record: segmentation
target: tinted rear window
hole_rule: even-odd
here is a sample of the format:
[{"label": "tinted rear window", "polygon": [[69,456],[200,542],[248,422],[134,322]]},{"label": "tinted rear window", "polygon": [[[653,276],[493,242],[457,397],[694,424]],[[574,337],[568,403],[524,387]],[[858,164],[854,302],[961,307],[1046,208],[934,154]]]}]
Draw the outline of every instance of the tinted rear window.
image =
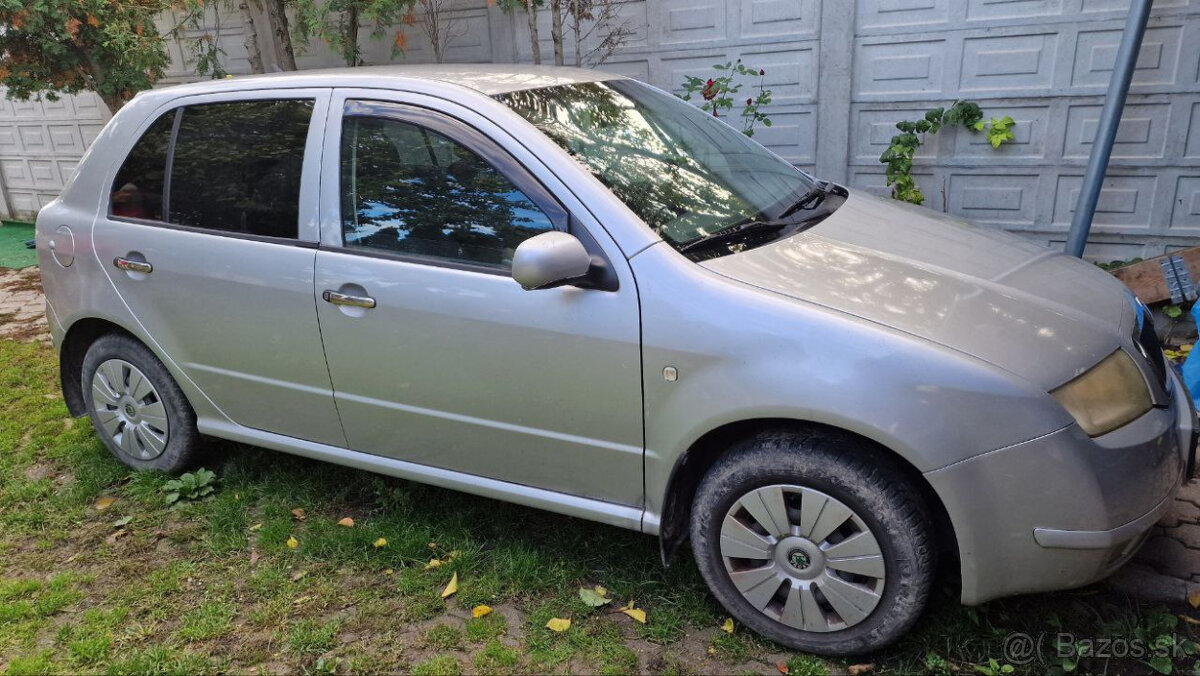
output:
[{"label": "tinted rear window", "polygon": [[313,106],[312,100],[273,100],[198,105],[185,108],[174,147],[169,198],[169,221],[176,224],[244,234],[296,239],[298,230],[298,206],[305,140]]},{"label": "tinted rear window", "polygon": [[114,216],[162,220],[163,188],[168,147],[175,115],[175,110],[161,115],[147,130],[131,150],[117,174],[112,187],[110,205],[110,213]]}]

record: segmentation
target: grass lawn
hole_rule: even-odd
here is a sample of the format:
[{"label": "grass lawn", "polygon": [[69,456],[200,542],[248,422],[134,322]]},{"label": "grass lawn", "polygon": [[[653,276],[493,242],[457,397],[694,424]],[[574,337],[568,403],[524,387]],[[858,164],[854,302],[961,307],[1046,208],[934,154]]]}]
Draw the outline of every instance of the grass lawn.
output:
[{"label": "grass lawn", "polygon": [[[662,569],[655,540],[635,533],[252,448],[213,441],[205,466],[219,477],[212,498],[167,507],[162,489],[170,476],[132,473],[108,455],[85,420],[70,420],[59,393],[53,353],[37,344],[0,340],[0,673],[382,673],[443,674],[474,673],[863,673],[869,663],[875,673],[1043,673],[1053,666],[1071,672],[1076,660],[1052,658],[1060,631],[1097,641],[1077,672],[1195,672],[1195,658],[1184,654],[1200,634],[1186,619],[1195,610],[1141,607],[1100,587],[993,603],[969,610],[956,604],[951,580],[940,586],[930,611],[909,637],[882,653],[845,661],[794,654],[736,627],[731,635],[720,629],[726,616],[711,600],[688,558]],[[1027,665],[1010,665],[1004,654],[1005,638],[1020,631],[1041,642],[1044,656]],[[594,610],[579,600],[580,586],[606,586],[613,604]],[[644,626],[617,611],[631,600],[648,614]],[[561,634],[544,628],[550,618],[570,618],[573,625]],[[455,573],[458,593],[443,601],[441,593]],[[475,619],[470,610],[483,603],[495,611]],[[446,562],[426,571],[432,558]]]}]

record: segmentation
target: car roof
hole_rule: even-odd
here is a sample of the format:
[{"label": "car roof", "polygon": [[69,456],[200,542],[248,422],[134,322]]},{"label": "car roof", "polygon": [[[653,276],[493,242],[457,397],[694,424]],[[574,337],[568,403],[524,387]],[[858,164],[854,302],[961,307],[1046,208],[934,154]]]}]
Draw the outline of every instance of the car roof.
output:
[{"label": "car roof", "polygon": [[431,65],[387,65],[317,69],[244,76],[193,83],[169,88],[174,93],[204,93],[220,91],[243,91],[256,89],[256,85],[266,88],[285,87],[343,87],[366,86],[378,87],[390,82],[400,86],[404,81],[421,80],[435,81],[463,87],[490,96],[526,89],[625,78],[620,75],[594,70],[569,67],[493,64],[455,64]]}]

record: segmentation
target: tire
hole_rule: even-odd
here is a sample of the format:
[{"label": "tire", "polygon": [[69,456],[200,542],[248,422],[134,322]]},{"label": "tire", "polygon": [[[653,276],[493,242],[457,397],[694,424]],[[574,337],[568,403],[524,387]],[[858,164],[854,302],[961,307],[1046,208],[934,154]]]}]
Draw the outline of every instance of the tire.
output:
[{"label": "tire", "polygon": [[910,629],[929,601],[936,561],[931,518],[922,497],[896,462],[861,440],[832,431],[768,431],[734,445],[710,470],[698,487],[692,508],[690,540],[699,570],[717,600],[738,622],[789,648],[822,655],[843,656],[873,651],[888,645]]},{"label": "tire", "polygon": [[196,428],[195,413],[169,372],[149,349],[131,336],[113,333],[100,337],[87,349],[82,366],[83,397],[94,429],[108,449],[118,460],[135,469],[177,473],[191,466],[198,457],[201,438]]}]

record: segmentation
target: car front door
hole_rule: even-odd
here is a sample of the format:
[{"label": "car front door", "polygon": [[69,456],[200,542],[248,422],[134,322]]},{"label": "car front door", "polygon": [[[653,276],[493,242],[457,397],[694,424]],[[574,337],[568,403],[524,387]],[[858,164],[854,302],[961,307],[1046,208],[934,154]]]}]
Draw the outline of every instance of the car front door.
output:
[{"label": "car front door", "polygon": [[329,89],[231,95],[190,96],[157,113],[112,179],[112,191],[94,230],[94,248],[109,278],[141,327],[143,335],[231,421],[243,426],[329,444],[345,445],[333,398],[312,298],[315,255],[318,241],[316,186]]},{"label": "car front door", "polygon": [[[339,411],[351,449],[459,472],[631,506],[642,504],[642,414],[638,301],[631,273],[613,243],[574,217],[581,207],[556,200],[552,175],[536,176],[495,140],[504,133],[475,112],[440,100],[411,95],[402,102],[334,97],[327,129],[322,182],[322,246],[317,256],[318,315]],[[569,287],[525,292],[510,276],[514,248],[529,237],[554,229],[574,231],[611,269],[609,289]]]}]

